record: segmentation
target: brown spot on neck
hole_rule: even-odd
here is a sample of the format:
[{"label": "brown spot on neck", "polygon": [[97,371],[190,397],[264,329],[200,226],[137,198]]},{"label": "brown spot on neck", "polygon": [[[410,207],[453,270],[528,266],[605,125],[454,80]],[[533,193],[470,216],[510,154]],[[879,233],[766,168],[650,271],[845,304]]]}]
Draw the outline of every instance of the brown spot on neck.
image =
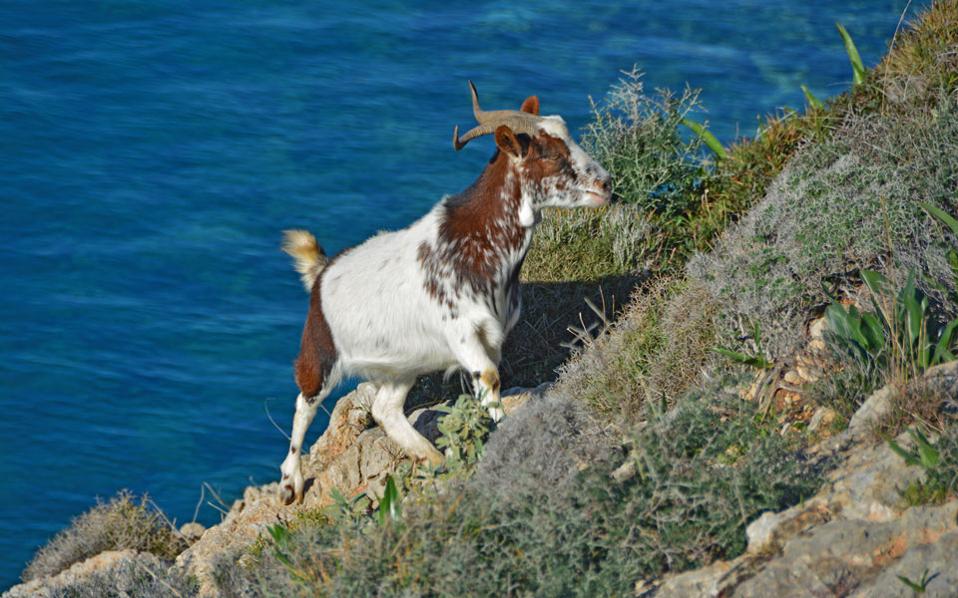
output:
[{"label": "brown spot on neck", "polygon": [[521,194],[520,178],[509,157],[498,151],[494,158],[476,181],[462,193],[447,200],[439,231],[441,246],[445,249],[443,258],[450,260],[457,275],[457,283],[467,280],[476,291],[488,289],[501,266],[501,256],[508,252],[518,251],[524,242],[526,231],[519,221]]},{"label": "brown spot on neck", "polygon": [[[499,151],[475,182],[463,192],[446,200],[446,213],[440,229],[443,240],[458,240],[489,231],[496,222],[502,222],[517,215],[521,199],[520,179],[508,156]],[[505,188],[508,179],[509,189]]]}]

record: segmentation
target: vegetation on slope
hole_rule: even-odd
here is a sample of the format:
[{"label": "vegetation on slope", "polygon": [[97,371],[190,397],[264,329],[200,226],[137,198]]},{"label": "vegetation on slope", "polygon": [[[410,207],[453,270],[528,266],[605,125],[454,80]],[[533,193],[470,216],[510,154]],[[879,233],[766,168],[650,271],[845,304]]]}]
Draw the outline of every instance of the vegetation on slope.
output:
[{"label": "vegetation on slope", "polygon": [[[713,351],[720,345],[778,362],[798,347],[805,320],[835,303],[863,300],[862,271],[878,270],[900,289],[910,270],[928,301],[928,317],[945,322],[958,311],[949,255],[958,240],[919,206],[921,201],[955,215],[958,166],[955,162],[958,2],[938,2],[895,41],[887,57],[849,92],[801,115],[790,111],[769,119],[756,138],[727,147],[723,158],[704,158],[700,140],[679,133],[679,123],[695,108],[696,94],[645,96],[639,78],[629,75],[596,110],[584,143],[611,169],[622,204],[603,212],[555,212],[543,223],[526,267],[530,320],[505,352],[518,382],[538,382],[566,357],[556,346],[587,296],[599,304],[594,288],[615,289],[622,315],[564,365],[553,393],[510,416],[487,439],[484,420],[462,412],[455,435],[474,445],[460,448],[460,474],[409,471],[398,486],[405,489],[401,515],[378,518],[348,508],[308,514],[242,554],[224,554],[218,574],[225,596],[384,595],[627,595],[640,580],[734,556],[745,548],[744,527],[764,510],[780,510],[814,493],[822,473],[804,459],[805,434],[783,435],[774,415],[739,397],[752,372]],[[817,400],[828,405],[852,396],[850,410],[872,389],[896,378],[895,369],[876,359],[854,360],[834,337],[834,370],[815,390]],[[945,493],[956,493],[955,425],[941,427],[939,482]],[[620,301],[637,283],[641,286],[630,303]]]},{"label": "vegetation on slope", "polygon": [[74,564],[104,551],[130,549],[151,553],[165,559],[172,559],[186,547],[186,542],[158,510],[152,507],[145,496],[138,501],[129,492],[121,491],[108,502],[101,502],[72,521],[70,527],[60,532],[47,544],[39,550],[22,574],[24,581],[57,574]]}]

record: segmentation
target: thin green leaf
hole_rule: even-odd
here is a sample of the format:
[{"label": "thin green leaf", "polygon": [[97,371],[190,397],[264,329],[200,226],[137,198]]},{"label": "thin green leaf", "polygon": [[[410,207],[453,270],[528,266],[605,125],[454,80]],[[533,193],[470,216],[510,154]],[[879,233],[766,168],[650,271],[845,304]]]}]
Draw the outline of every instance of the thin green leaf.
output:
[{"label": "thin green leaf", "polygon": [[866,348],[870,354],[876,355],[882,351],[885,346],[885,330],[878,316],[872,313],[864,313],[861,315],[862,321],[861,331],[868,344]]},{"label": "thin green leaf", "polygon": [[772,364],[767,359],[762,356],[754,356],[721,347],[713,347],[714,351],[728,358],[733,361],[761,369],[768,369]]},{"label": "thin green leaf", "polygon": [[926,202],[921,202],[919,205],[928,212],[940,220],[951,229],[952,233],[956,236],[958,236],[958,220],[957,220],[946,212]]},{"label": "thin green leaf", "polygon": [[907,465],[913,466],[917,466],[921,464],[919,457],[915,454],[902,448],[899,444],[893,440],[887,440],[890,449],[901,457],[905,461]]},{"label": "thin green leaf", "polygon": [[927,590],[922,584],[911,581],[910,579],[902,575],[896,575],[897,578],[911,590],[917,593],[923,593]]},{"label": "thin green leaf", "polygon": [[884,294],[884,290],[887,284],[887,280],[880,272],[869,270],[862,270],[861,276],[866,285],[873,294],[877,296],[880,296]]},{"label": "thin green leaf", "polygon": [[824,109],[824,105],[811,91],[806,85],[802,84],[801,87],[807,103],[811,107],[815,109],[820,110]]},{"label": "thin green leaf", "polygon": [[952,342],[952,337],[955,330],[958,326],[958,319],[954,319],[948,323],[942,331],[936,344],[934,353],[932,359],[932,363],[937,364],[949,361],[950,349]]},{"label": "thin green leaf", "polygon": [[851,36],[841,23],[836,22],[836,26],[843,40],[844,46],[853,70],[853,84],[857,86],[863,83],[865,79],[866,71],[858,51]]},{"label": "thin green leaf", "polygon": [[380,525],[384,525],[387,520],[394,521],[398,521],[400,514],[400,498],[398,490],[393,478],[390,474],[386,480],[383,497],[380,501],[379,507],[377,513],[377,520]]},{"label": "thin green leaf", "polygon": [[927,470],[934,469],[938,464],[940,460],[940,455],[938,449],[932,445],[926,436],[920,430],[911,430],[910,433],[916,444],[917,448],[917,452],[920,458],[921,465]]},{"label": "thin green leaf", "polygon": [[682,118],[681,123],[695,133],[719,159],[726,159],[727,155],[726,150],[715,136],[709,131],[702,124],[687,118]]}]

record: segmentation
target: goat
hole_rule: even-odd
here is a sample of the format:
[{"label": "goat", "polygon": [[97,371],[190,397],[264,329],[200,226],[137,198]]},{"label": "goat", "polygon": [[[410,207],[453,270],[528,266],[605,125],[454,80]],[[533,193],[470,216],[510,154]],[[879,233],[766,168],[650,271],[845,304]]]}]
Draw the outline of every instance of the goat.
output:
[{"label": "goat", "polygon": [[482,111],[474,84],[469,83],[477,126],[461,137],[456,126],[452,144],[457,151],[478,136],[493,134],[497,150],[479,178],[461,194],[444,197],[430,212],[404,230],[379,234],[329,260],[312,234],[301,230],[285,232],[284,250],[291,255],[311,299],[294,372],[298,390],[289,452],[281,467],[280,497],[286,505],[303,500],[304,480],[299,466],[303,439],[319,405],[344,376],[359,376],[378,386],[371,408],[373,418],[408,456],[440,465],[443,455],[405,419],[403,409],[405,398],[419,375],[462,368],[471,375],[475,392],[496,422],[503,416],[499,403],[500,381],[497,367],[506,335],[516,324],[520,311],[519,274],[543,207],[598,207],[611,199],[609,174],[572,140],[560,116],[539,116],[539,98],[530,95],[517,110]]}]

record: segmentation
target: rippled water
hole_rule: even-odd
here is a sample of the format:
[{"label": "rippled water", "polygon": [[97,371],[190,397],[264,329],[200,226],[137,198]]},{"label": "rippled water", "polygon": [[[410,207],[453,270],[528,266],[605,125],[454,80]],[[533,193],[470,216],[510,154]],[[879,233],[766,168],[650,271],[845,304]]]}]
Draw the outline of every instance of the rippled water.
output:
[{"label": "rippled water", "polygon": [[[540,8],[500,1],[478,6],[440,2],[295,3],[197,2],[8,2],[0,6],[0,135],[3,215],[0,221],[0,556],[0,589],[12,583],[35,548],[95,500],[125,487],[149,494],[180,522],[191,519],[203,481],[231,502],[248,483],[272,481],[287,444],[263,412],[266,403],[283,429],[289,425],[295,388],[290,373],[307,300],[278,245],[280,230],[303,225],[315,231],[329,252],[359,241],[380,229],[404,226],[428,209],[443,193],[458,191],[476,176],[492,149],[483,141],[457,155],[450,147],[452,125],[472,122],[465,79],[474,78],[488,107],[516,106],[527,94],[539,94],[545,113],[561,113],[575,129],[588,119],[588,95],[599,97],[633,62],[646,71],[647,86],[699,86],[715,131],[725,140],[754,131],[756,114],[802,103],[801,82],[823,98],[846,88],[851,73],[833,24],[838,19],[849,27],[867,64],[875,63],[894,32],[904,1],[679,0],[596,7],[565,0]],[[219,513],[204,506],[198,519],[211,524]],[[325,423],[320,415],[308,438],[318,436]]]}]

